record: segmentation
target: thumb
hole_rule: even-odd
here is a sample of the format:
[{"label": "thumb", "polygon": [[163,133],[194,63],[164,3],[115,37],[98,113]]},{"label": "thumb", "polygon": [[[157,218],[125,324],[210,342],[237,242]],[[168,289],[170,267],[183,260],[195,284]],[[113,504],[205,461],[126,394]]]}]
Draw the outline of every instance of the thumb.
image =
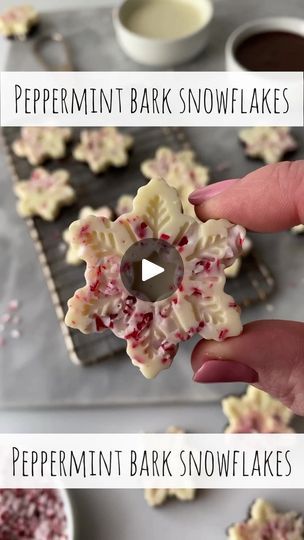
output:
[{"label": "thumb", "polygon": [[259,232],[272,232],[286,229],[304,222],[304,161],[284,162],[273,165],[268,165],[250,173],[240,180],[233,179],[214,183],[199,189],[192,193],[189,198],[190,202],[195,205],[197,216],[204,221],[211,218],[225,218],[233,223],[237,223],[251,230]]},{"label": "thumb", "polygon": [[251,383],[280,400],[297,414],[304,415],[304,324],[290,321],[268,320],[266,321],[256,321],[245,325],[242,335],[220,342],[200,341],[195,348],[192,355],[192,365],[194,372],[194,381],[202,383],[221,382],[235,382],[239,381]]}]

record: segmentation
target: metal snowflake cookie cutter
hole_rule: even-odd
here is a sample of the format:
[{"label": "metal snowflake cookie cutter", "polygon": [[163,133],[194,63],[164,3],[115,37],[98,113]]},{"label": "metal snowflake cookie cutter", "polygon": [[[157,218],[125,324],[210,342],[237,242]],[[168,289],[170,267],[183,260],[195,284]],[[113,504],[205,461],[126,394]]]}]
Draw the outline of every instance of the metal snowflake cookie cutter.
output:
[{"label": "metal snowflake cookie cutter", "polygon": [[[86,285],[77,291],[68,302],[68,310],[65,321],[67,325],[86,333],[98,332],[108,328],[117,336],[127,341],[127,352],[133,364],[138,367],[145,377],[151,378],[170,366],[180,343],[199,333],[205,339],[221,340],[240,334],[242,330],[239,309],[232,297],[224,292],[225,279],[224,268],[233,262],[240,253],[245,236],[245,229],[226,220],[210,220],[204,224],[182,213],[181,204],[177,192],[162,179],[154,178],[146,185],[140,188],[134,200],[132,212],[123,215],[113,222],[103,217],[91,216],[73,223],[70,228],[73,243],[81,246],[81,256],[87,265],[85,274]],[[182,259],[184,267],[183,278],[177,290],[168,298],[153,302],[139,299],[129,293],[123,284],[120,272],[121,261],[125,253],[133,244],[148,238],[162,240],[174,247]]]},{"label": "metal snowflake cookie cutter", "polygon": [[246,393],[241,396],[230,396],[222,400],[222,406],[224,414],[228,418],[229,424],[225,430],[226,433],[291,433],[295,431],[289,425],[293,415],[292,411],[289,409],[278,400],[272,397],[267,393],[252,386],[248,386]]}]

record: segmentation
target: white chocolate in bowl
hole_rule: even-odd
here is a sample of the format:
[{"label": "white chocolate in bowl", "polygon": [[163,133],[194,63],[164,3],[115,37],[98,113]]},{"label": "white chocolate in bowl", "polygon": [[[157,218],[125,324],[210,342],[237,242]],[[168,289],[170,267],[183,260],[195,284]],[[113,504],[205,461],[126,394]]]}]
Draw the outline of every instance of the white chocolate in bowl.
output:
[{"label": "white chocolate in bowl", "polygon": [[197,31],[207,23],[209,14],[198,8],[195,2],[187,0],[150,0],[148,1],[139,2],[124,20],[125,25],[131,32],[148,38],[157,39],[177,39],[191,34]]}]

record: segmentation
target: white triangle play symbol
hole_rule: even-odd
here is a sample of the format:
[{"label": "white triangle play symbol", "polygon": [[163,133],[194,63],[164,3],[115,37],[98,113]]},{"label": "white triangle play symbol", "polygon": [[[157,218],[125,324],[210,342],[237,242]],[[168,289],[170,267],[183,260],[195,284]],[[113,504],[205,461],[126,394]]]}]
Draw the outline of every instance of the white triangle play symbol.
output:
[{"label": "white triangle play symbol", "polygon": [[143,282],[148,280],[164,272],[164,268],[146,259],[142,259],[142,280]]}]

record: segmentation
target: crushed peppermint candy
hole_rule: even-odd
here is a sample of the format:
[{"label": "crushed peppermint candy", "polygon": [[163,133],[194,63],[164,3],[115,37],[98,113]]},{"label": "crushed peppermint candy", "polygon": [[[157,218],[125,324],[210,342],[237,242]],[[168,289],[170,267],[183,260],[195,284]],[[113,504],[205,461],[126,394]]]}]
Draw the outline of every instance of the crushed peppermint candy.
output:
[{"label": "crushed peppermint candy", "polygon": [[17,299],[13,299],[8,302],[5,312],[0,316],[0,334],[2,334],[0,337],[0,348],[4,347],[10,338],[15,339],[19,339],[21,336],[20,324],[21,320],[19,313],[20,303]]},{"label": "crushed peppermint candy", "polygon": [[0,540],[68,540],[67,527],[67,519],[63,502],[58,491],[50,489],[0,489]]}]

